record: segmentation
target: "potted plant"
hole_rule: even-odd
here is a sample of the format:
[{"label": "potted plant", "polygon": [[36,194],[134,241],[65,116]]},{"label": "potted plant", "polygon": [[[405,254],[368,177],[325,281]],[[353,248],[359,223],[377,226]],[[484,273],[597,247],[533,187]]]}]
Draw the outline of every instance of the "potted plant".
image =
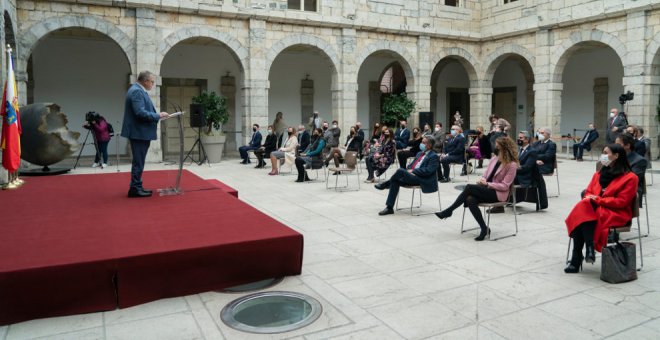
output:
[{"label": "potted plant", "polygon": [[395,126],[401,120],[407,120],[412,112],[414,111],[416,104],[414,101],[408,98],[406,92],[399,94],[390,94],[385,97],[382,106],[382,120],[389,126]]},{"label": "potted plant", "polygon": [[203,91],[199,96],[192,97],[192,103],[203,104],[206,123],[204,128],[204,132],[200,138],[210,163],[217,163],[221,161],[223,151],[226,137],[222,132],[222,124],[226,123],[229,119],[229,111],[225,97],[220,96],[214,92]]}]

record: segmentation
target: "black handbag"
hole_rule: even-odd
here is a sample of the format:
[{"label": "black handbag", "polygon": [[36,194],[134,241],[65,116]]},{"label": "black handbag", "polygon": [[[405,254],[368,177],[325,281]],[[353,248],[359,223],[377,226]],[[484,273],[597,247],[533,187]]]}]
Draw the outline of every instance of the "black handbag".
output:
[{"label": "black handbag", "polygon": [[600,279],[609,283],[621,283],[636,280],[637,278],[636,263],[636,244],[629,242],[618,242],[617,240],[616,244],[605,247],[602,250],[602,263]]}]

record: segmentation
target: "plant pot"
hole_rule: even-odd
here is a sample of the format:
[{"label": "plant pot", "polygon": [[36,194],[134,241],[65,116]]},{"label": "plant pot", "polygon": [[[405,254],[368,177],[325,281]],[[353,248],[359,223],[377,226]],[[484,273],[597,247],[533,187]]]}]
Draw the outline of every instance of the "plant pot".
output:
[{"label": "plant pot", "polygon": [[210,163],[218,163],[221,161],[224,147],[226,139],[226,135],[201,135],[201,142],[203,146],[207,156]]}]

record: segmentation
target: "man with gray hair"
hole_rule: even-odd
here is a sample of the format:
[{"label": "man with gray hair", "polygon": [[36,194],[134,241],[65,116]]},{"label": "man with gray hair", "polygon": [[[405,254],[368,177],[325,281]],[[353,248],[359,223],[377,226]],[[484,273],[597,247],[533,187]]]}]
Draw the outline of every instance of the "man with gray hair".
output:
[{"label": "man with gray hair", "polygon": [[143,71],[138,76],[137,82],[130,87],[125,98],[125,108],[121,136],[129,139],[132,156],[131,179],[128,197],[148,197],[152,195],[152,191],[144,189],[142,183],[142,174],[147,153],[151,140],[157,140],[157,127],[160,120],[169,116],[167,112],[157,112],[154,105],[151,100],[148,93],[153,87],[155,83],[155,75],[148,71]]},{"label": "man with gray hair", "polygon": [[537,154],[537,160],[536,162],[539,167],[541,174],[552,174],[554,170],[554,164],[556,156],[556,144],[550,139],[551,135],[551,131],[549,127],[544,127],[539,129],[537,135],[538,141],[531,146],[536,150]]}]

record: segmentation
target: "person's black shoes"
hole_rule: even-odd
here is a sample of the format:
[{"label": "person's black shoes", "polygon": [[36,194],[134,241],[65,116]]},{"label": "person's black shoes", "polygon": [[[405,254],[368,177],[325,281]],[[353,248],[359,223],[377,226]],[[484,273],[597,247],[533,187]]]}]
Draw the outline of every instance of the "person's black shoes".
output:
[{"label": "person's black shoes", "polygon": [[381,190],[388,189],[390,185],[390,182],[388,181],[384,181],[386,182],[379,183],[374,185],[374,186],[377,190]]},{"label": "person's black shoes", "polygon": [[386,208],[378,213],[381,216],[392,214],[394,214],[394,212],[392,208],[390,208],[386,207]]},{"label": "person's black shoes", "polygon": [[446,183],[450,182],[450,178],[442,178],[438,181],[442,183]]},{"label": "person's black shoes", "polygon": [[242,164],[247,164],[250,163],[246,160],[243,160],[239,163]]},{"label": "person's black shoes", "polygon": [[497,207],[489,208],[487,211],[491,214],[505,213],[504,208],[504,207],[500,206],[501,207]]},{"label": "person's black shoes", "polygon": [[594,246],[592,245],[586,245],[585,262],[593,264],[595,261],[595,253]]},{"label": "person's black shoes", "polygon": [[480,235],[473,239],[476,241],[482,241],[488,236],[490,236],[490,228],[482,228],[480,234]]},{"label": "person's black shoes", "polygon": [[567,273],[578,273],[580,270],[582,265],[580,264],[581,265],[577,266],[571,263],[566,267],[565,266],[564,272]]},{"label": "person's black shoes", "polygon": [[148,197],[152,196],[152,192],[147,190],[142,189],[130,188],[128,192],[128,197],[131,198],[137,198]]},{"label": "person's black shoes", "polygon": [[446,209],[440,212],[436,212],[435,214],[438,218],[443,219],[445,219],[452,216],[452,211]]}]

